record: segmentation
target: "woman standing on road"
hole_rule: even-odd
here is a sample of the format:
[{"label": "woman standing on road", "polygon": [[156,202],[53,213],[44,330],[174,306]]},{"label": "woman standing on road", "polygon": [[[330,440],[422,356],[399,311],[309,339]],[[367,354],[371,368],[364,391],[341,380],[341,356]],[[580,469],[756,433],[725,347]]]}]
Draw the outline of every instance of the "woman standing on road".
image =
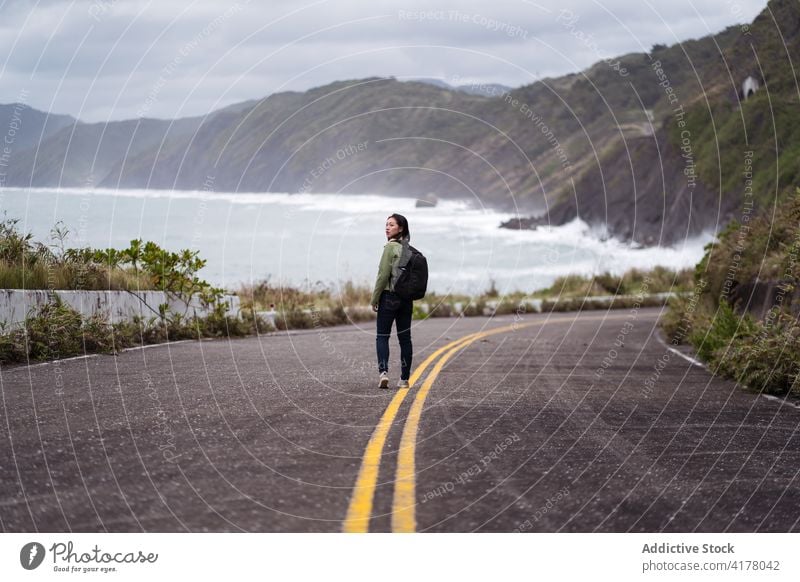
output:
[{"label": "woman standing on road", "polygon": [[388,241],[383,250],[371,302],[373,310],[377,312],[377,331],[376,342],[379,376],[379,388],[386,389],[389,384],[388,376],[389,342],[393,322],[396,322],[396,329],[401,352],[401,373],[398,388],[409,388],[409,379],[413,353],[411,337],[412,300],[400,298],[394,291],[394,282],[398,275],[397,267],[403,254],[409,255],[410,233],[407,218],[398,214],[392,214],[386,219],[385,232]]}]

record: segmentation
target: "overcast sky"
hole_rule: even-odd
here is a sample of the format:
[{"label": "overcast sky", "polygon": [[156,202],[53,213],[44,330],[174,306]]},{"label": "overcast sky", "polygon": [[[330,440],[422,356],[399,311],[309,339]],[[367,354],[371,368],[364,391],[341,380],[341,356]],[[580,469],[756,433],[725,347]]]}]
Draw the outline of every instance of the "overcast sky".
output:
[{"label": "overcast sky", "polygon": [[338,80],[391,75],[399,79],[434,77],[454,84],[480,82],[520,86],[542,78],[580,71],[600,59],[635,51],[647,51],[655,43],[671,44],[720,31],[730,25],[750,22],[766,6],[766,0],[493,0],[489,1],[285,0],[242,0],[230,2],[203,0],[0,0],[0,104],[21,101],[41,110],[70,114],[88,122],[148,116],[166,118],[205,114],[226,105],[286,90],[302,90]]}]

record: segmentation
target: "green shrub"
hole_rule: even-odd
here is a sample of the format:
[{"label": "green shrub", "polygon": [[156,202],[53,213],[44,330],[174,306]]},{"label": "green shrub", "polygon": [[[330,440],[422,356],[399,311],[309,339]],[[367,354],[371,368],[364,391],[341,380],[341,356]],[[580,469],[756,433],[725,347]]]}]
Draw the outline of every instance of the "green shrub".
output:
[{"label": "green shrub", "polygon": [[590,277],[575,274],[558,277],[549,288],[537,290],[532,295],[536,297],[549,299],[573,297],[583,297],[603,295],[634,295],[639,293],[650,294],[669,292],[682,292],[691,289],[694,270],[690,268],[678,271],[658,266],[649,270],[631,269],[619,276],[608,272]]},{"label": "green shrub", "polygon": [[206,317],[188,317],[178,314],[169,314],[165,317],[138,318],[110,324],[101,313],[84,318],[76,311],[57,298],[30,313],[22,327],[0,331],[0,364],[42,360],[50,360],[94,353],[115,353],[127,347],[190,339],[246,336],[255,333],[264,333],[273,330],[272,326],[260,318],[245,317],[241,318],[227,316],[220,307]]},{"label": "green shrub", "polygon": [[696,348],[698,356],[707,361],[716,361],[719,355],[731,346],[737,339],[748,336],[754,332],[756,328],[754,320],[749,314],[738,315],[727,302],[722,302],[714,315],[710,317],[706,314],[702,314],[695,322],[695,327],[689,335],[689,341]]},{"label": "green shrub", "polygon": [[609,294],[624,294],[628,291],[623,277],[615,276],[608,272],[595,276],[595,281],[602,289],[604,291]]},{"label": "green shrub", "polygon": [[153,279],[148,272],[123,266],[124,251],[111,250],[99,251],[88,248],[65,248],[65,240],[69,232],[60,222],[51,230],[50,245],[33,240],[32,233],[22,234],[17,229],[18,219],[6,219],[0,220],[0,287],[8,289],[119,290],[155,289]]},{"label": "green shrub", "polygon": [[451,304],[442,300],[432,304],[429,303],[429,310],[428,317],[450,317],[455,314],[455,310]]},{"label": "green shrub", "polygon": [[428,318],[429,314],[425,311],[423,309],[419,303],[415,302],[412,308],[412,320],[423,320]]},{"label": "green shrub", "polygon": [[82,330],[82,319],[79,313],[57,298],[55,300],[41,306],[38,311],[30,315],[25,322],[27,353],[31,360],[45,360],[72,357],[83,353]]},{"label": "green shrub", "polygon": [[[800,279],[800,190],[796,190],[795,195],[779,205],[774,212],[752,216],[746,226],[733,221],[718,236],[718,241],[707,245],[704,256],[695,269],[695,285],[706,283],[698,294],[694,310],[690,313],[688,298],[673,299],[662,323],[663,330],[670,336],[677,334],[681,325],[690,329],[688,340],[696,349],[699,356],[720,372],[755,390],[776,394],[798,393],[798,324],[796,314],[800,306],[793,304],[793,296]],[[771,315],[766,322],[756,321],[749,313],[738,315],[739,306],[731,306],[737,285],[780,281],[786,300],[769,311]]]},{"label": "green shrub", "polygon": [[561,297],[599,295],[604,293],[600,287],[595,285],[593,278],[589,278],[579,275],[567,275],[558,277],[550,287],[535,291],[534,295],[538,297],[548,297],[546,298]]},{"label": "green shrub", "polygon": [[759,322],[754,332],[740,338],[732,343],[730,350],[726,354],[721,350],[714,353],[714,360],[722,372],[754,390],[765,393],[782,395],[788,392],[800,397],[800,325],[795,317],[786,313],[780,313],[772,327],[768,328]]},{"label": "green shrub", "polygon": [[241,318],[221,314],[212,314],[205,318],[198,318],[195,324],[198,330],[198,335],[201,337],[220,338],[225,337],[242,337],[254,332],[253,324]]},{"label": "green shrub", "polygon": [[298,307],[293,307],[285,311],[279,312],[275,319],[277,330],[302,329],[309,329],[314,327],[314,319],[311,314],[307,313]]},{"label": "green shrub", "polygon": [[693,318],[689,311],[692,298],[690,295],[682,294],[671,297],[667,302],[668,308],[659,321],[659,325],[662,329],[669,343],[676,344],[683,344],[687,343],[693,328]]},{"label": "green shrub", "polygon": [[475,300],[471,300],[466,303],[463,308],[462,312],[464,316],[483,316],[486,305],[486,300],[482,297],[480,297]]},{"label": "green shrub", "polygon": [[25,329],[14,329],[0,334],[0,363],[21,362],[25,361],[27,356],[27,351],[25,333]]},{"label": "green shrub", "polygon": [[269,321],[259,316],[254,316],[254,312],[251,310],[241,310],[240,315],[242,320],[250,331],[250,333],[257,334],[262,334],[275,331],[276,329]]},{"label": "green shrub", "polygon": [[114,327],[108,323],[105,317],[100,314],[94,314],[83,321],[82,332],[82,336],[83,344],[81,353],[112,353],[126,347],[133,345],[133,339],[116,333]]}]

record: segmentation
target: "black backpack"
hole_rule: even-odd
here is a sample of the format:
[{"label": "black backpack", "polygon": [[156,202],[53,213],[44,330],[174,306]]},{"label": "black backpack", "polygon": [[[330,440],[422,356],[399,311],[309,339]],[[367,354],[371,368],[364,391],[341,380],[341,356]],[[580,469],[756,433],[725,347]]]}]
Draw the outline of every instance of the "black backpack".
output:
[{"label": "black backpack", "polygon": [[423,298],[426,292],[428,277],[428,268],[427,261],[424,255],[415,248],[406,243],[395,272],[393,273],[394,281],[394,292],[404,299],[418,300]]}]

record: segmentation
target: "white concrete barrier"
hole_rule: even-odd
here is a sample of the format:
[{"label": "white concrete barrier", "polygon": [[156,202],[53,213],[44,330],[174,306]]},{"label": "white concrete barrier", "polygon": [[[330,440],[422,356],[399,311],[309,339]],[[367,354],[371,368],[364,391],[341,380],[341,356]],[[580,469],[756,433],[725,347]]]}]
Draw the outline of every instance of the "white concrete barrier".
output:
[{"label": "white concrete barrier", "polygon": [[[160,291],[142,291],[138,292],[118,291],[65,291],[0,289],[0,321],[6,328],[21,324],[29,314],[34,314],[55,295],[85,317],[98,313],[104,314],[110,322],[131,320],[135,316],[139,316],[146,320],[152,317],[159,317],[159,304],[167,303],[169,312],[191,316],[196,315],[201,317],[207,315],[211,310],[203,307],[196,296],[187,304]],[[239,316],[240,298],[234,295],[226,295],[222,298],[227,307],[226,314],[232,316]]]}]

